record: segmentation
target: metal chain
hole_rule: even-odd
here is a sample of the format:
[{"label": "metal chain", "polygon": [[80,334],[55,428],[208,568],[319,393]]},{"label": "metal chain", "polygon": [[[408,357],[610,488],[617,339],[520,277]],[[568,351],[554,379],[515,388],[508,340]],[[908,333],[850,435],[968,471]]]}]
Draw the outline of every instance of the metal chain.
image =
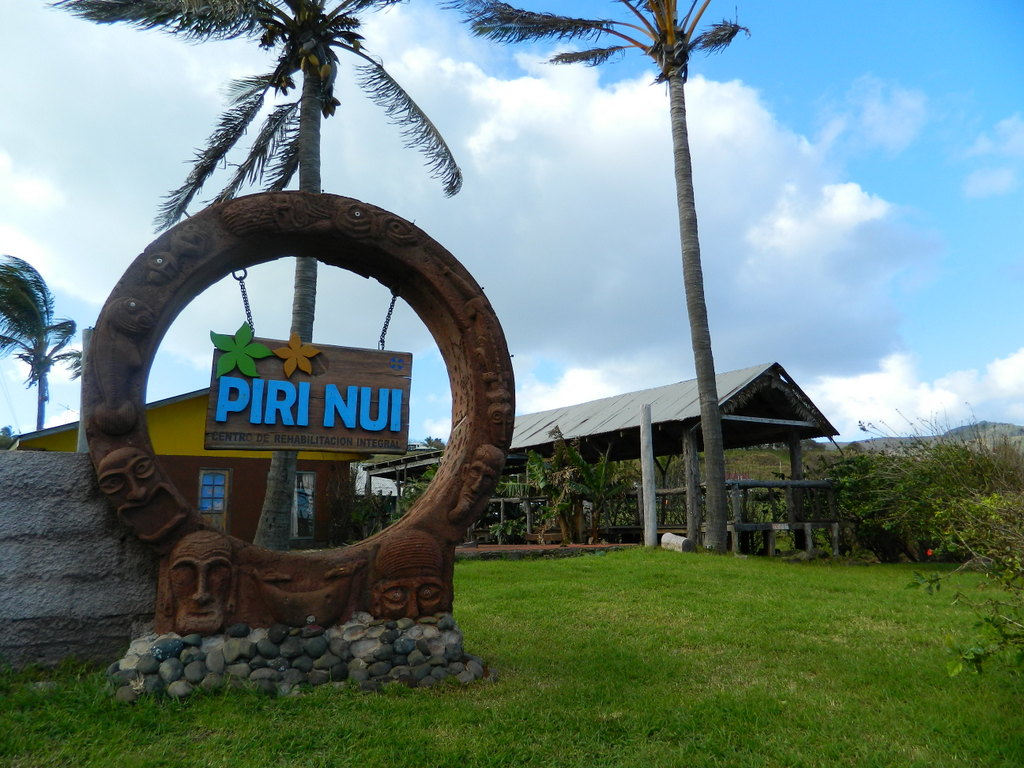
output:
[{"label": "metal chain", "polygon": [[391,300],[383,325],[379,340],[379,348],[382,352],[385,348],[385,343],[386,337],[398,296],[397,290],[393,290]]},{"label": "metal chain", "polygon": [[255,334],[255,330],[249,301],[244,280],[247,276],[247,270],[242,268],[240,276],[237,271],[232,271],[232,276],[239,284],[241,294],[247,322],[253,334]]}]

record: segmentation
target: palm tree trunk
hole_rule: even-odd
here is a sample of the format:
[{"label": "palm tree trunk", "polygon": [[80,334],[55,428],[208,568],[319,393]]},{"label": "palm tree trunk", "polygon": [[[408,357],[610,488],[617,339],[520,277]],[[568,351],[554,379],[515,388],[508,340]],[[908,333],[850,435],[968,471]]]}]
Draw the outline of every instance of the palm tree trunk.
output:
[{"label": "palm tree trunk", "polygon": [[45,418],[45,409],[48,398],[48,382],[46,374],[42,373],[37,380],[37,405],[36,430],[39,431],[44,428]]},{"label": "palm tree trunk", "polygon": [[725,494],[724,454],[720,414],[710,331],[704,294],[690,150],[688,140],[683,77],[678,73],[669,78],[670,107],[684,286],[698,388],[705,459],[706,503],[706,547],[721,552],[726,550],[727,500]]},{"label": "palm tree trunk", "polygon": [[[291,519],[296,474],[297,453],[293,451],[274,451],[267,477],[267,488],[254,543],[272,550],[288,550],[290,545]],[[304,76],[300,110],[299,134],[300,138],[299,182],[300,191],[318,193],[322,191],[320,161],[321,107],[320,82],[318,74],[306,72]],[[298,257],[295,263],[291,332],[297,333],[303,342],[311,342],[315,312],[317,277],[317,260],[311,257]]]}]

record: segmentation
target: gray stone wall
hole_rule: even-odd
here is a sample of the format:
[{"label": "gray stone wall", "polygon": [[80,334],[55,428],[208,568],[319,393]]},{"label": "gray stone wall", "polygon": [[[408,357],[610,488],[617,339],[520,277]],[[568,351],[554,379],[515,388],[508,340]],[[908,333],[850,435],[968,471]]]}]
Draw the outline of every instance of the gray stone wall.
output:
[{"label": "gray stone wall", "polygon": [[52,665],[67,657],[108,663],[122,656],[131,639],[147,631],[152,622],[156,589],[156,558],[151,549],[141,543],[117,517],[97,488],[94,471],[87,455],[46,452],[0,451],[0,663]]}]

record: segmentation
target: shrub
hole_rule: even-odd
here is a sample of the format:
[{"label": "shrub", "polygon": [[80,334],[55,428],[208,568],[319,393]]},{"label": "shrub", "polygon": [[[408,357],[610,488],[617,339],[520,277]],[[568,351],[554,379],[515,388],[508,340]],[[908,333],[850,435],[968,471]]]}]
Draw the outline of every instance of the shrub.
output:
[{"label": "shrub", "polygon": [[869,452],[849,452],[839,458],[825,459],[817,470],[835,482],[839,514],[850,524],[857,545],[871,551],[884,562],[894,562],[902,556],[912,560],[922,560],[928,550],[958,557],[966,556],[968,551],[957,531],[965,529],[966,520],[961,520],[959,510],[967,509],[965,502],[994,494],[1024,490],[1024,456],[1016,446],[1005,439],[986,441],[966,431],[935,438],[918,437],[906,438],[885,450]]},{"label": "shrub", "polygon": [[950,674],[956,674],[965,668],[980,672],[984,662],[994,657],[1004,657],[1018,666],[1024,666],[1024,491],[1015,491],[970,498],[947,511],[955,535],[966,549],[984,566],[987,577],[1000,591],[984,602],[971,602],[979,618],[977,636],[966,643],[951,646],[957,658],[950,664]]}]

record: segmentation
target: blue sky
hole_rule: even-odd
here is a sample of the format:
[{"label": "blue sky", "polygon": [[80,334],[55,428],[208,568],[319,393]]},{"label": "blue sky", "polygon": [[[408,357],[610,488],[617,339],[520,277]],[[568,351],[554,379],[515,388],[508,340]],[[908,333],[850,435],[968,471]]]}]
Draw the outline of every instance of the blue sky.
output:
[{"label": "blue sky", "polygon": [[[716,3],[708,18],[734,17],[751,30],[723,53],[694,61],[687,94],[708,302],[719,370],[775,361],[785,366],[848,440],[857,438],[860,420],[902,431],[979,419],[1024,423],[1024,324],[1019,307],[1024,275],[1024,5],[1017,0],[827,3],[784,0]],[[416,222],[463,261],[488,291],[515,355],[518,411],[527,412],[692,378],[675,220],[666,96],[640,54],[595,70],[545,65],[551,46],[507,48],[471,38],[454,15],[414,0],[368,20],[365,40],[445,133],[467,177],[463,193],[447,201],[378,110],[345,80],[339,114],[324,127],[325,189],[380,205]],[[167,35],[92,25],[38,4],[3,0],[2,56],[18,75],[0,82],[0,250],[35,263],[57,293],[58,312],[88,327],[127,264],[155,237],[151,223],[161,196],[182,181],[191,152],[208,136],[223,104],[223,84],[231,77],[264,70],[266,59],[252,42],[188,45]],[[234,331],[243,316],[236,286],[229,279],[206,293],[176,321],[162,346],[148,387],[151,400],[206,386],[209,376],[209,330]],[[374,348],[389,298],[386,289],[357,277],[327,275],[315,341]],[[415,353],[411,436],[447,435],[449,398],[444,369],[422,324],[399,303],[388,345]],[[254,269],[250,283],[259,334],[287,335],[287,266]],[[30,431],[35,407],[15,361],[0,358],[0,424]],[[77,419],[77,386],[56,376],[48,424]],[[622,12],[614,2],[524,2],[531,9],[616,17]],[[39,55],[38,40],[61,55]]]}]

